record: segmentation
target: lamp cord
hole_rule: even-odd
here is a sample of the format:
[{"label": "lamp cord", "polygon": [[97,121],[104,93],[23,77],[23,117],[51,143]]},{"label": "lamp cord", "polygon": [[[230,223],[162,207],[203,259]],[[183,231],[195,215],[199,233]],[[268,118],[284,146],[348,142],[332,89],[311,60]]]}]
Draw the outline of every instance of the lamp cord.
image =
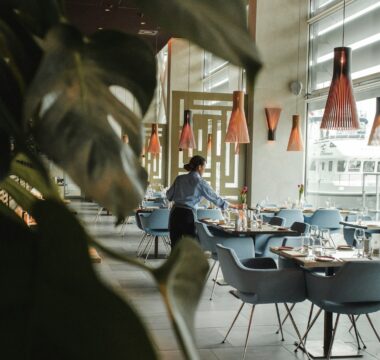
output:
[{"label": "lamp cord", "polygon": [[189,44],[188,49],[188,87],[187,104],[187,108],[189,108],[189,100],[190,84],[190,57],[191,53],[190,52],[190,41],[188,41],[188,46]]},{"label": "lamp cord", "polygon": [[[300,56],[300,43],[301,25],[301,7],[302,3],[301,0],[299,0],[299,7],[298,5],[299,11],[299,15],[298,34],[298,44],[297,63],[297,86],[299,82],[299,74]],[[295,96],[296,100],[296,115],[298,112],[298,97],[297,95]]]},{"label": "lamp cord", "polygon": [[342,47],[344,47],[345,37],[345,24],[346,8],[346,0],[344,0],[343,5],[343,21],[342,38]]}]

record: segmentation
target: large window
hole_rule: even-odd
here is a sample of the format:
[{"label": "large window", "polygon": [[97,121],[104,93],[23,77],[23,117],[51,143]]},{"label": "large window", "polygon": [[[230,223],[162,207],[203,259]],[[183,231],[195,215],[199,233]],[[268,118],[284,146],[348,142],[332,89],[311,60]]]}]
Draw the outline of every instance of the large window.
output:
[{"label": "large window", "polygon": [[[380,0],[354,0],[346,6],[345,45],[352,48],[352,74],[360,124],[360,128],[356,131],[329,131],[320,129],[329,86],[332,78],[333,54],[334,47],[342,45],[342,1],[336,0],[311,0],[310,33],[308,122],[307,133],[306,180],[306,194],[307,200],[317,206],[324,206],[333,203],[342,208],[362,208],[363,173],[375,174],[380,171],[380,147],[367,145],[376,110],[376,97],[380,97],[380,29],[378,22],[380,15]],[[364,187],[367,197],[366,207],[374,209],[376,200],[376,176],[368,176],[365,182]]]},{"label": "large window", "polygon": [[[380,14],[380,0],[356,0],[346,6],[345,27],[345,36],[344,45],[352,48],[352,78],[356,79],[375,74],[380,72],[380,28],[379,24]],[[309,90],[314,91],[328,87],[331,81],[333,52],[334,47],[342,46],[343,11],[340,7],[340,9],[332,13],[327,12],[326,16],[311,22],[310,31],[310,77]],[[336,3],[336,1],[316,0],[311,2],[317,4],[314,11],[318,13],[318,9],[325,9],[331,3]]]}]

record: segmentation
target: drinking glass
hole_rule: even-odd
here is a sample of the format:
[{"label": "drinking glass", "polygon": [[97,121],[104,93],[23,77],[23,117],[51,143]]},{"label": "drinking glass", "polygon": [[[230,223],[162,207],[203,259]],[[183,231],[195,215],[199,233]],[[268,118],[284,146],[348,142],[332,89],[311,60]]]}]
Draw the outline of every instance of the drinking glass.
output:
[{"label": "drinking glass", "polygon": [[313,248],[313,240],[308,233],[304,233],[306,234],[302,234],[303,252],[307,254],[306,259],[307,260],[312,260],[314,259]]},{"label": "drinking glass", "polygon": [[363,255],[363,245],[362,243],[365,238],[365,233],[363,229],[355,229],[354,236],[355,241],[356,239],[357,255],[358,257],[362,257]]},{"label": "drinking glass", "polygon": [[323,247],[325,248],[329,247],[331,238],[330,234],[330,230],[328,229],[320,229],[320,232],[319,232]]},{"label": "drinking glass", "polygon": [[313,238],[317,238],[319,234],[318,235],[319,230],[317,225],[311,225],[310,228],[310,234]]},{"label": "drinking glass", "polygon": [[261,214],[257,214],[256,216],[256,220],[258,229],[262,229],[263,219],[263,215]]}]

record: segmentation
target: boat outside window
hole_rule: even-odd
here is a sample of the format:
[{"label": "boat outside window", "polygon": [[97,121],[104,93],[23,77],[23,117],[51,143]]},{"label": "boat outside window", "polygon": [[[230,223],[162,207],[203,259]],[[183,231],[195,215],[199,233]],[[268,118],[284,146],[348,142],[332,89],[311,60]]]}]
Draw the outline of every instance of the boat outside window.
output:
[{"label": "boat outside window", "polygon": [[374,172],[375,170],[375,161],[364,161],[363,166],[363,172]]},{"label": "boat outside window", "polygon": [[360,172],[361,168],[361,161],[356,160],[352,160],[349,162],[348,171],[351,172]]},{"label": "boat outside window", "polygon": [[341,160],[337,162],[337,172],[345,172],[347,163],[348,162],[344,161]]}]

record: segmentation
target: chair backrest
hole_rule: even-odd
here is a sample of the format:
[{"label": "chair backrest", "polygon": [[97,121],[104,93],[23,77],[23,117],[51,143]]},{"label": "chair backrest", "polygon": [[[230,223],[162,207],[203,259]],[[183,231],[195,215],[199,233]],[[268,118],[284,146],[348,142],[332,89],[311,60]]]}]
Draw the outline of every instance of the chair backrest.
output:
[{"label": "chair backrest", "polygon": [[302,242],[302,237],[298,236],[290,236],[292,237],[288,237],[284,238],[283,244],[282,244],[283,246],[300,247],[303,245]]},{"label": "chair backrest", "polygon": [[253,258],[255,256],[254,245],[253,239],[248,237],[239,237],[214,235],[210,232],[207,225],[196,220],[195,224],[197,232],[201,246],[205,251],[209,251],[217,257],[217,252],[216,247],[218,243],[226,247],[234,250],[236,254],[239,259]]},{"label": "chair backrest", "polygon": [[169,217],[170,211],[169,209],[154,209],[149,216],[145,217],[140,217],[141,223],[144,230],[148,229],[155,230],[168,230]]},{"label": "chair backrest", "polygon": [[285,224],[283,225],[290,227],[295,222],[303,222],[304,220],[303,212],[299,209],[281,209],[276,215],[276,216],[281,217],[285,219]]},{"label": "chair backrest", "polygon": [[380,302],[380,261],[367,261],[369,262],[357,261],[352,261],[348,262],[341,267],[335,276],[329,277],[315,278],[315,275],[307,274],[306,279],[308,292],[312,297],[323,300],[342,303],[363,302]]},{"label": "chair backrest", "polygon": [[305,298],[305,284],[303,271],[292,269],[279,270],[275,269],[247,268],[241,263],[233,250],[217,244],[218,257],[225,281],[240,292],[248,295],[253,294],[257,296],[250,298],[252,303],[270,303],[293,302],[303,301]]},{"label": "chair backrest", "polygon": [[320,228],[326,228],[332,230],[340,229],[341,225],[338,223],[342,221],[342,218],[339,211],[340,210],[335,209],[319,209],[315,211],[315,213],[309,218],[308,223],[311,225],[316,225]]},{"label": "chair backrest", "polygon": [[137,227],[141,230],[145,230],[144,229],[141,222],[141,217],[146,217],[150,216],[150,213],[144,212],[138,212],[138,210],[135,214],[135,219]]},{"label": "chair backrest", "polygon": [[197,219],[200,220],[207,218],[214,220],[223,220],[224,218],[220,209],[197,209]]},{"label": "chair backrest", "polygon": [[206,224],[202,223],[198,221],[195,221],[195,226],[197,235],[201,246],[204,251],[209,251],[212,253],[216,253],[216,246],[214,241],[211,240],[213,240],[213,236],[209,231]]},{"label": "chair backrest", "polygon": [[163,198],[159,198],[161,199],[157,199],[154,201],[143,200],[142,202],[142,206],[145,207],[149,208],[152,207],[157,207],[161,208],[166,206],[165,203],[165,199]]},{"label": "chair backrest", "polygon": [[300,234],[307,233],[309,232],[310,225],[306,223],[302,222],[294,222],[290,228],[291,230],[296,231]]},{"label": "chair backrest", "polygon": [[277,216],[274,216],[270,218],[269,223],[271,225],[280,226],[284,226],[285,222],[285,219],[281,217]]}]

